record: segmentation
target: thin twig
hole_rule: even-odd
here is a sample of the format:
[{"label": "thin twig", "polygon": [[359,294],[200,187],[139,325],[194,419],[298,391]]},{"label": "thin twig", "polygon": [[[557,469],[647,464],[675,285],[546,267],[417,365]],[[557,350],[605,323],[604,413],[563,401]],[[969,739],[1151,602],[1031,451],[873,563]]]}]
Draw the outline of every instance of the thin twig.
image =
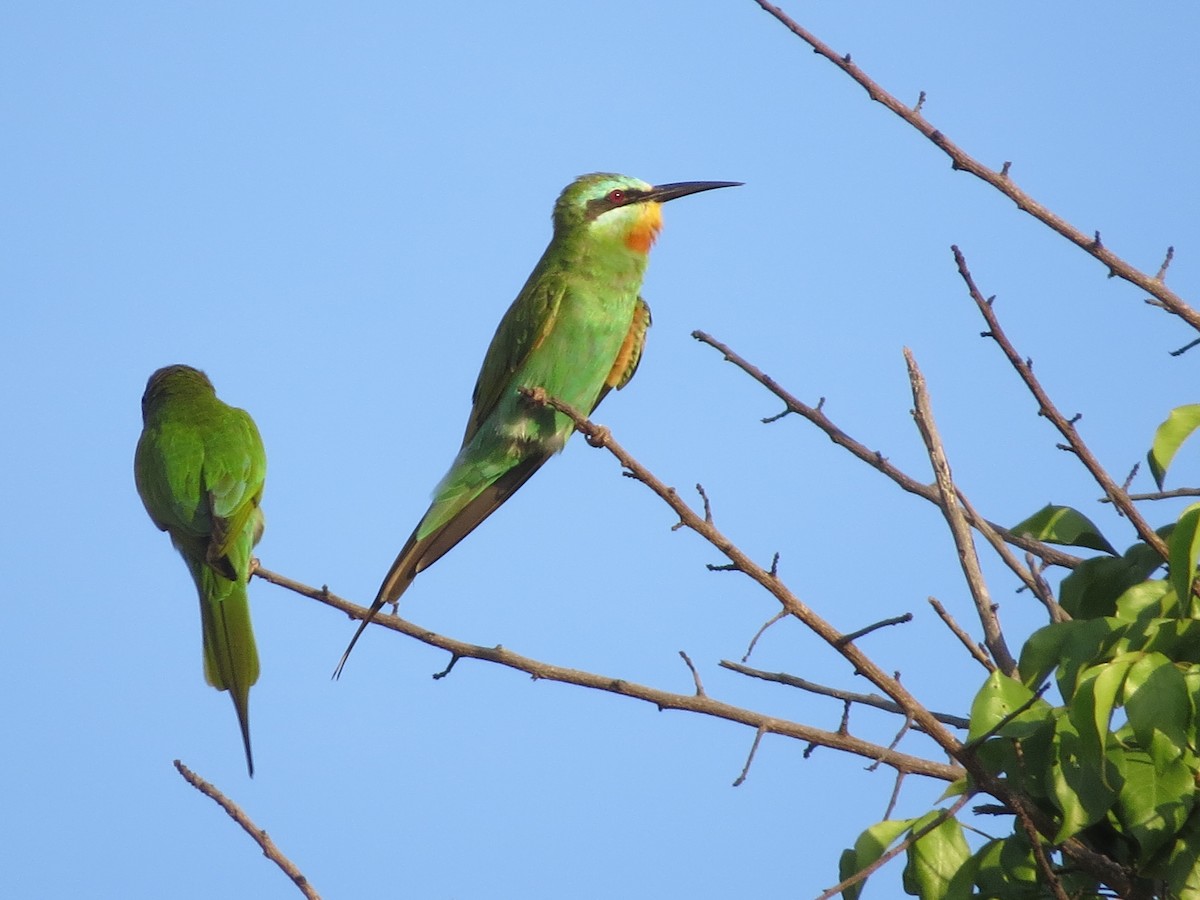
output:
[{"label": "thin twig", "polygon": [[[787,391],[772,378],[724,344],[705,332],[697,330],[692,332],[693,338],[719,351],[726,360],[740,369],[784,402],[789,410],[803,417],[827,435],[830,440],[887,477],[904,490],[941,507],[942,500],[936,486],[918,481],[891,464],[881,453],[870,449],[844,432],[818,407],[809,406]],[[1018,535],[993,522],[986,523],[1008,543],[1033,552],[1050,563],[1073,569],[1083,561],[1082,557],[1075,556],[1024,535]],[[968,518],[973,527],[978,527],[978,520]]]},{"label": "thin twig", "polygon": [[899,796],[905,776],[903,773],[897,773],[890,798],[882,818],[886,820],[890,819],[898,802]]},{"label": "thin twig", "polygon": [[[1200,496],[1200,488],[1179,488],[1165,491],[1131,494],[1126,495],[1130,501],[1153,501]],[[1105,503],[1112,503],[1111,499],[1107,497],[1101,497],[1098,502]]]},{"label": "thin twig", "polygon": [[589,443],[604,448],[617,459],[629,476],[645,485],[671,507],[685,526],[705,539],[728,558],[733,566],[767,590],[789,614],[798,619],[838,652],[860,673],[914,717],[926,732],[952,757],[961,745],[896,678],[888,675],[854,643],[841,643],[842,634],[795,595],[776,577],[756,563],[714,526],[708,523],[680,498],[676,490],[667,486],[622,447],[613,437],[610,431],[593,423],[577,410],[538,388],[521,390],[532,402],[543,404],[569,417],[578,431],[589,439]]},{"label": "thin twig", "polygon": [[918,111],[908,107],[870,78],[848,55],[840,55],[766,0],[755,0],[758,6],[773,16],[817,53],[831,62],[864,88],[872,100],[880,103],[915,129],[949,157],[954,169],[971,173],[1011,199],[1018,207],[1104,264],[1111,275],[1119,277],[1147,292],[1157,299],[1162,308],[1178,316],[1200,332],[1200,314],[1166,286],[1161,278],[1151,276],[1134,267],[1102,244],[1098,232],[1089,235],[1053,212],[1017,186],[1010,177],[1008,163],[999,172],[984,166],[951,141]]},{"label": "thin twig", "polygon": [[750,750],[747,759],[741,772],[732,784],[732,786],[737,787],[744,783],[748,776],[749,771],[765,731],[761,727],[756,733]]},{"label": "thin twig", "polygon": [[763,634],[772,626],[778,622],[788,617],[788,612],[782,609],[761,626],[750,642],[745,653],[742,658],[743,663],[748,661],[757,643]]},{"label": "thin twig", "polygon": [[[454,660],[466,658],[482,660],[523,672],[539,680],[560,682],[612,693],[653,704],[660,710],[673,709],[704,714],[798,740],[839,749],[867,759],[876,759],[885,748],[880,745],[767,715],[702,696],[672,693],[625,680],[550,664],[526,657],[500,646],[486,647],[463,642],[431,631],[397,616],[377,613],[371,623],[415,639],[427,645],[450,653]],[[317,589],[260,566],[255,573],[256,577],[339,610],[356,620],[368,616],[368,609],[345,600],[325,588]],[[894,768],[951,782],[962,775],[961,768],[891,751],[883,761]]]},{"label": "thin twig", "polygon": [[976,643],[970,636],[956,621],[938,600],[931,596],[928,601],[937,614],[973,657],[989,672],[995,671],[996,667],[982,646]]},{"label": "thin twig", "polygon": [[320,896],[305,876],[279,849],[269,837],[266,831],[259,829],[244,811],[213,785],[196,774],[176,758],[173,763],[178,772],[190,785],[216,802],[259,846],[265,856],[277,865],[309,900],[320,900]]},{"label": "thin twig", "polygon": [[1013,675],[1017,672],[1017,664],[1008,648],[986,585],[965,513],[959,501],[949,465],[934,418],[924,378],[910,350],[906,347],[903,352],[908,370],[915,408],[914,417],[925,444],[943,501],[940,505],[956,546],[961,567],[971,593],[984,633],[984,642],[997,666],[1006,674]]},{"label": "thin twig", "polygon": [[840,641],[843,643],[854,641],[875,631],[883,628],[901,624],[905,624],[912,621],[913,617],[912,613],[904,613],[904,614],[879,621],[866,626],[853,632],[843,635]]},{"label": "thin twig", "polygon": [[[641,482],[664,501],[679,517],[679,521],[728,557],[733,565],[773,595],[784,608],[837,650],[865,677],[891,697],[953,758],[964,766],[978,789],[1013,807],[1025,810],[1041,834],[1051,835],[1057,833],[1057,825],[1048,815],[1012,789],[983,765],[975,754],[966,750],[895,678],[887,675],[854,644],[837,647],[838,632],[797,598],[776,576],[774,562],[770,571],[763,570],[716,528],[708,524],[680,499],[676,491],[663,483],[618,444],[608,429],[597,426],[576,410],[538,389],[521,391],[534,402],[544,404],[568,416],[590,445],[607,450],[623,468],[623,474]],[[1121,894],[1130,892],[1132,885],[1130,875],[1121,865],[1093,850],[1074,837],[1062,843],[1061,849],[1072,861]],[[691,703],[703,698],[681,698]],[[885,759],[888,764],[898,769],[895,763]]]},{"label": "thin twig", "polygon": [[[723,668],[748,676],[793,687],[823,696],[827,696],[847,702],[860,704],[892,713],[904,715],[904,710],[895,703],[876,694],[866,694],[823,685],[786,673],[772,673],[727,660],[720,660],[719,665]],[[960,716],[936,712],[932,715],[939,721],[954,728],[968,729],[970,720]]]},{"label": "thin twig", "polygon": [[698,671],[689,656],[685,651],[680,650],[679,654],[686,664],[692,675],[696,691],[696,696],[702,697],[707,696],[703,687]]},{"label": "thin twig", "polygon": [[991,304],[977,288],[963,255],[957,246],[951,247],[959,273],[967,287],[970,296],[983,316],[988,326],[987,336],[995,341],[1039,404],[1039,413],[1050,420],[1117,509],[1128,518],[1142,540],[1150,546],[1165,560],[1169,557],[1166,545],[1092,453],[1075,428],[1074,420],[1068,420],[1057,408],[1034,374],[1030,364],[1020,356],[1004,332]]}]

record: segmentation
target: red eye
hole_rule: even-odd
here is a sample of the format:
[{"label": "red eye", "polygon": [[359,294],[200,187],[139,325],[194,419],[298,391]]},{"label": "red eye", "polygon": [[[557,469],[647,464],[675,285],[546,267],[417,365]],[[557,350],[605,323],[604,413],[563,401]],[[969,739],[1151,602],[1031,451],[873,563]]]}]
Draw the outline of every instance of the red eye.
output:
[{"label": "red eye", "polygon": [[615,189],[610,191],[607,197],[610,202],[614,204],[619,204],[625,201],[625,193],[619,189]]}]

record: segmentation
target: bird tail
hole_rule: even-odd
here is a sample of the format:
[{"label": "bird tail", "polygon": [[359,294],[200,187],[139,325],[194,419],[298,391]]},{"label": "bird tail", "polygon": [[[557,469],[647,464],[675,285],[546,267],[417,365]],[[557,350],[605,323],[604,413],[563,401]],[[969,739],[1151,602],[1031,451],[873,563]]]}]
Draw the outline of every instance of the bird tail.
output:
[{"label": "bird tail", "polygon": [[239,722],[249,774],[253,776],[254,769],[249,730],[248,707],[250,687],[259,679],[260,667],[250,616],[246,585],[239,580],[230,580],[215,572],[211,567],[201,562],[192,565],[193,574],[199,590],[203,632],[204,667],[206,680],[216,689],[230,692]]},{"label": "bird tail", "polygon": [[381,585],[368,613],[362,620],[336,667],[333,678],[339,678],[351,652],[363,631],[385,604],[397,602],[418,574],[433,564],[455,546],[489,516],[526,482],[553,454],[547,453],[528,457],[482,485],[464,487],[454,467],[439,487],[435,500],[397,556]]}]

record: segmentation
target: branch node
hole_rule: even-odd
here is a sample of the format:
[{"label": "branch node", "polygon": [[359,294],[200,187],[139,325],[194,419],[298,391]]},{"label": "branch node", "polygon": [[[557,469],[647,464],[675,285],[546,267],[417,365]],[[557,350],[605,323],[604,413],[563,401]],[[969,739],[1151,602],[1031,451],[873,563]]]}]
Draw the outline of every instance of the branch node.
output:
[{"label": "branch node", "polygon": [[1011,161],[1005,161],[1002,166],[999,173],[1001,177],[1007,179],[1009,175],[1011,165]]},{"label": "branch node", "polygon": [[926,91],[920,90],[918,100],[913,109],[913,114],[920,114],[926,100]]}]

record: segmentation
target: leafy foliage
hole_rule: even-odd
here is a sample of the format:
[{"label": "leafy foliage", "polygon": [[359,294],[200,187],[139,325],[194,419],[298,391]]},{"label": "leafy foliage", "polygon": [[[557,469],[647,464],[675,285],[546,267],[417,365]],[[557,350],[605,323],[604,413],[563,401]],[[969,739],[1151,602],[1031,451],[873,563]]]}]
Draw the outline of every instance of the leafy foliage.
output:
[{"label": "leafy foliage", "polygon": [[[890,844],[911,836],[941,816],[935,828],[906,846],[905,892],[923,898],[983,897],[1014,900],[1053,897],[1052,878],[1068,897],[1103,897],[1107,888],[1063,859],[1063,842],[1075,841],[1128,871],[1138,896],[1200,900],[1200,738],[1196,706],[1200,691],[1200,620],[1193,618],[1197,564],[1200,559],[1200,504],[1195,504],[1159,532],[1171,550],[1166,577],[1154,577],[1164,562],[1146,543],[1136,543],[1119,556],[1088,518],[1068,507],[1048,505],[1011,530],[1044,540],[1112,552],[1083,562],[1060,583],[1061,604],[1072,618],[1037,629],[1021,647],[1017,678],[995,671],[988,677],[972,702],[967,746],[985,768],[1026,801],[1054,830],[1035,852],[1028,829],[1014,818],[1011,834],[991,838],[971,853],[956,818],[935,809],[922,818],[876,823],[841,858],[843,879],[878,859]],[[1173,415],[1154,438],[1162,473],[1179,443],[1200,423],[1199,407],[1184,407],[1195,420]],[[843,892],[848,899],[858,897],[861,883]]]}]

